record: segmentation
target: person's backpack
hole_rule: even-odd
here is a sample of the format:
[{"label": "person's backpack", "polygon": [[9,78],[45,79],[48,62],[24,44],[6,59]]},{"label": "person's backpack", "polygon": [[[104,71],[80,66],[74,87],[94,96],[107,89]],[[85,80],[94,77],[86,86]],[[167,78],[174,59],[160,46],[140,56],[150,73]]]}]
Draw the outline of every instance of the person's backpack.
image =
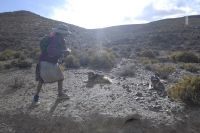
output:
[{"label": "person's backpack", "polygon": [[40,49],[42,53],[47,52],[47,48],[49,44],[49,38],[50,37],[46,36],[40,41]]},{"label": "person's backpack", "polygon": [[57,38],[55,36],[49,37],[51,36],[45,36],[40,42],[40,49],[42,53],[48,53],[46,54],[50,57],[56,57],[60,56],[61,52],[61,51],[58,45]]},{"label": "person's backpack", "polygon": [[59,46],[59,42],[57,41],[57,37],[55,36],[51,37],[49,39],[49,45],[47,47],[47,53],[48,57],[53,58],[57,58],[61,56],[61,50]]}]

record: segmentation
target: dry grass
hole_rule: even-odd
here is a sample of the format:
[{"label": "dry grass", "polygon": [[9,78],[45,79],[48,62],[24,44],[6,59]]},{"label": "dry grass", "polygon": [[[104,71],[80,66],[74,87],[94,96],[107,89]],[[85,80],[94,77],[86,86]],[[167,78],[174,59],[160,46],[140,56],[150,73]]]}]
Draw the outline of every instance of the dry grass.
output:
[{"label": "dry grass", "polygon": [[192,63],[198,63],[199,61],[199,57],[193,52],[174,52],[170,57],[173,61],[177,62]]},{"label": "dry grass", "polygon": [[200,77],[198,76],[186,76],[188,77],[184,77],[182,80],[181,79],[178,83],[168,90],[168,94],[171,98],[176,100],[180,100],[186,103],[193,104],[195,104],[200,105]]},{"label": "dry grass", "polygon": [[153,71],[153,72],[158,74],[160,78],[164,79],[168,79],[168,76],[174,72],[175,72],[176,68],[172,65],[166,64],[157,63],[155,64],[150,64],[146,66],[146,69],[152,71]]},{"label": "dry grass", "polygon": [[183,63],[185,64],[181,64],[180,68],[183,69],[184,69],[190,72],[195,73],[199,71],[199,67],[196,66],[196,64],[188,63]]}]

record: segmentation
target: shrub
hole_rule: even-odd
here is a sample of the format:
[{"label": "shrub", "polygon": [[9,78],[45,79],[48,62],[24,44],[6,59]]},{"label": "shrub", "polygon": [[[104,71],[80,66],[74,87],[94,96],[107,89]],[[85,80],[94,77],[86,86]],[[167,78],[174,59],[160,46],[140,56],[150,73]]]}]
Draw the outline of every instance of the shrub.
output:
[{"label": "shrub", "polygon": [[154,51],[149,50],[146,50],[142,51],[140,54],[139,52],[139,56],[151,58],[155,58],[159,53]]},{"label": "shrub", "polygon": [[33,49],[31,52],[30,50],[29,57],[35,60],[39,60],[38,59],[40,55],[40,49],[38,48]]},{"label": "shrub", "polygon": [[145,65],[153,64],[158,63],[159,63],[159,60],[155,59],[150,59],[145,57],[141,57],[143,58],[140,58],[141,63]]},{"label": "shrub", "polygon": [[92,56],[88,56],[90,55],[87,53],[80,53],[82,54],[78,56],[81,56],[79,57],[80,63],[80,65],[84,67],[89,66],[90,62]]},{"label": "shrub", "polygon": [[77,68],[81,66],[85,67],[89,67],[97,69],[110,69],[114,66],[115,62],[115,55],[110,50],[96,51],[93,49],[90,50],[86,52],[79,51],[81,52],[74,51],[64,59],[65,65],[66,67],[71,68]]},{"label": "shrub", "polygon": [[184,69],[190,72],[194,72],[192,73],[198,72],[199,69],[196,65],[189,63],[185,64],[183,64],[179,67],[182,69]]},{"label": "shrub", "polygon": [[162,64],[155,64],[151,65],[145,66],[147,67],[145,68],[156,73],[158,73],[159,77],[163,79],[167,79],[169,75],[173,73],[175,71],[175,67],[171,66],[172,65]]},{"label": "shrub", "polygon": [[3,61],[11,59],[15,57],[16,55],[16,51],[15,51],[8,49],[6,50],[4,50],[4,51],[0,53],[0,61]]},{"label": "shrub", "polygon": [[76,68],[80,67],[79,59],[74,55],[70,54],[72,55],[69,55],[64,59],[65,65],[67,68]]},{"label": "shrub", "polygon": [[172,60],[175,61],[187,63],[198,63],[199,62],[199,58],[195,53],[189,52],[176,52],[172,54],[171,57]]},{"label": "shrub", "polygon": [[29,60],[28,59],[22,60],[19,59],[17,63],[17,67],[22,68],[30,68],[32,66],[32,62]]},{"label": "shrub", "polygon": [[134,77],[135,75],[135,71],[136,69],[134,64],[128,64],[130,65],[125,65],[125,66],[121,68],[123,69],[119,71],[119,76],[126,77]]},{"label": "shrub", "polygon": [[25,68],[29,68],[32,67],[32,62],[30,60],[26,59],[17,59],[19,60],[15,60],[11,62],[11,64],[13,67],[17,67],[21,69]]},{"label": "shrub", "polygon": [[181,80],[174,86],[168,90],[168,94],[170,97],[171,98],[176,100],[180,100],[186,103],[190,103],[200,105],[200,76],[189,76],[185,77]]},{"label": "shrub", "polygon": [[115,63],[115,56],[112,52],[108,51],[101,51],[99,52],[94,54],[94,56],[89,57],[91,58],[90,63],[91,67],[98,69],[112,69],[110,68],[114,67]]}]

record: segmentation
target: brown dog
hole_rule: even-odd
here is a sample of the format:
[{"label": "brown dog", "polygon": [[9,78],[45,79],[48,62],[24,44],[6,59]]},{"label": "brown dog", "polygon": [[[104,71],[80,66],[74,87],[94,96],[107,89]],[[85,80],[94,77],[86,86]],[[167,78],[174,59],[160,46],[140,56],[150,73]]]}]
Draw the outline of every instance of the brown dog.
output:
[{"label": "brown dog", "polygon": [[104,75],[99,74],[92,72],[88,72],[88,80],[86,81],[87,85],[86,86],[88,87],[92,87],[96,84],[111,84],[112,82],[110,78]]}]

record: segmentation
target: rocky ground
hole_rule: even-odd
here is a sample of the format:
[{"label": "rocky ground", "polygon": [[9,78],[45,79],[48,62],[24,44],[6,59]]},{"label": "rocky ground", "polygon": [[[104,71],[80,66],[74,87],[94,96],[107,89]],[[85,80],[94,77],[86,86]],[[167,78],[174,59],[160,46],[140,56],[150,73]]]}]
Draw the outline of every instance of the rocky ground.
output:
[{"label": "rocky ground", "polygon": [[[135,61],[129,60],[123,60],[120,64],[109,72],[95,72],[104,74],[111,78],[113,82],[112,84],[97,84],[93,87],[88,88],[84,81],[87,80],[87,72],[95,70],[85,69],[73,69],[65,71],[64,90],[66,94],[69,94],[71,100],[60,101],[62,100],[57,100],[57,84],[45,84],[40,95],[41,104],[35,107],[32,103],[32,99],[35,92],[37,83],[35,82],[34,65],[31,69],[25,70],[12,70],[4,72],[1,72],[0,81],[0,132],[5,133],[88,133],[149,133],[153,132],[160,133],[198,133],[200,130],[199,126],[200,122],[198,120],[200,117],[199,113],[200,109],[197,107],[187,107],[180,103],[174,102],[167,97],[159,96],[156,90],[149,88],[150,78],[153,74],[153,73],[144,69],[143,66]],[[123,65],[129,63],[135,64],[135,76],[126,78],[118,76],[117,73]],[[165,87],[170,86],[170,83],[166,83]]]}]

